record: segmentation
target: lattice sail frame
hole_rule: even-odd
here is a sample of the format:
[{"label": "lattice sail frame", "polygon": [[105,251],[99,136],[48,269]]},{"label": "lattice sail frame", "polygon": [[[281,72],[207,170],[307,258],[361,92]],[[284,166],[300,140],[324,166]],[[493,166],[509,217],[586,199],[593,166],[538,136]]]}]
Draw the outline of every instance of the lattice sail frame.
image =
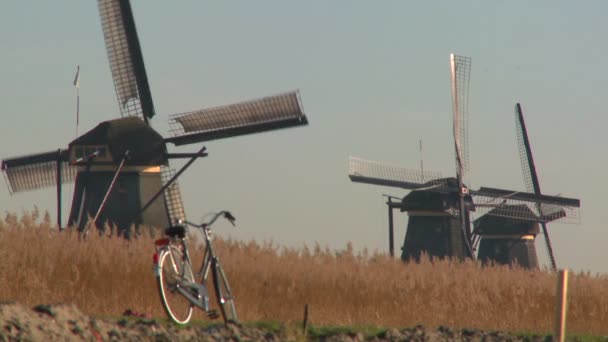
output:
[{"label": "lattice sail frame", "polygon": [[518,106],[516,104],[515,108],[515,112],[516,130],[519,154],[523,177],[526,189],[529,192],[534,192],[534,189],[532,177],[532,171],[530,168],[527,156],[526,146],[525,145],[523,128],[519,116]]},{"label": "lattice sail frame", "polygon": [[495,197],[472,194],[476,209],[475,214],[476,218],[484,215],[488,215],[538,222],[549,222],[558,221],[561,223],[571,223],[573,224],[580,223],[580,211],[577,207],[540,203],[540,209],[543,215],[541,216],[539,212],[539,203],[534,201],[519,200],[506,197]]},{"label": "lattice sail frame", "polygon": [[170,116],[170,133],[175,137],[190,133],[219,130],[229,128],[243,127],[270,122],[283,119],[302,117],[304,112],[301,103],[299,92],[293,91],[285,93],[253,100],[217,107],[203,109],[186,113],[174,114]]},{"label": "lattice sail frame", "polygon": [[[169,224],[172,225],[176,224],[180,220],[186,220],[185,211],[178,182],[176,179],[169,187],[165,189],[163,195],[168,214]],[[163,165],[161,168],[161,178],[164,185],[176,174],[175,170],[170,168],[169,166]]]},{"label": "lattice sail frame", "polygon": [[64,184],[74,182],[78,169],[77,167],[69,164],[67,158],[67,150],[54,151],[22,156],[8,159],[2,161],[1,168],[10,193],[24,192],[57,185],[57,168],[58,162],[60,163],[61,183]]},{"label": "lattice sail frame", "polygon": [[355,182],[396,187],[413,190],[417,189],[421,190],[425,188],[429,189],[444,189],[448,186],[447,181],[443,178],[439,172],[417,170],[409,169],[399,166],[391,164],[367,160],[360,158],[351,156],[349,159],[349,177]]},{"label": "lattice sail frame", "polygon": [[[133,54],[138,54],[141,60],[139,68],[143,68],[143,60],[137,39],[136,32],[133,32],[131,39],[136,41],[130,43],[125,22],[126,18],[123,15],[123,6],[131,8],[128,1],[120,0],[98,0],[98,6],[102,24],[107,53],[120,111],[122,116],[137,116],[147,121],[142,106],[141,95],[139,90],[137,76],[138,68],[135,64],[135,58]],[[147,88],[147,77],[144,71],[140,71],[140,77],[144,78],[145,83]],[[155,113],[152,107],[146,115],[151,118]],[[132,22],[132,13],[129,13],[131,22],[133,26],[131,29],[135,31],[134,22]],[[151,102],[151,98],[147,100]]]},{"label": "lattice sail frame", "polygon": [[[57,184],[57,162],[53,161],[14,167],[8,167],[3,170],[4,176],[11,194],[19,192],[23,192],[35,190],[42,188],[56,186]],[[66,162],[61,162],[61,174],[62,184],[74,182],[76,176],[77,168]]]},{"label": "lattice sail frame", "polygon": [[[457,157],[456,164],[457,170],[469,171],[470,167],[470,163],[468,147],[469,98],[470,73],[471,69],[471,58],[452,54],[450,55],[451,63],[452,91],[453,111],[453,132]],[[460,159],[460,165],[457,164]]]},{"label": "lattice sail frame", "polygon": [[[503,196],[491,195],[492,192],[483,189],[477,190],[470,190],[476,210],[475,216],[480,217],[485,214],[495,216],[539,222],[550,222],[558,220],[563,223],[580,223],[580,213],[579,208],[574,206],[543,203],[539,201],[511,197],[534,198],[535,194],[506,190],[498,190],[508,194]],[[439,172],[424,171],[404,168],[396,165],[367,160],[356,157],[349,157],[349,175],[351,181],[376,185],[395,187],[411,190],[453,191],[457,189],[451,188],[446,178],[442,178]],[[544,196],[543,201],[562,202],[559,197]],[[563,199],[569,202],[573,199]],[[542,210],[542,216],[538,212]]]}]

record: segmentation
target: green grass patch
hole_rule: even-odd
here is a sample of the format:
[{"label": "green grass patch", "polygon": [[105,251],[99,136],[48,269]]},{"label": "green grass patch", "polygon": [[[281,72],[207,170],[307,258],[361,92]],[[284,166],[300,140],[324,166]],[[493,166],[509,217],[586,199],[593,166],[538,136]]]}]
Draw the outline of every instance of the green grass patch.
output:
[{"label": "green grass patch", "polygon": [[308,329],[307,334],[310,338],[314,339],[318,339],[338,334],[344,334],[352,336],[356,335],[360,333],[364,335],[366,339],[379,335],[383,333],[387,330],[386,328],[368,325],[359,325],[357,326],[310,326]]}]

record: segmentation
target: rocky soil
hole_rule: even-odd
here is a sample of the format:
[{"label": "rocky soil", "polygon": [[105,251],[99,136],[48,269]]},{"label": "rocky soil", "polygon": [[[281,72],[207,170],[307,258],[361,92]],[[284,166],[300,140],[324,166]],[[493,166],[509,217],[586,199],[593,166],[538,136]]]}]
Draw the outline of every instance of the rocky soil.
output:
[{"label": "rocky soil", "polygon": [[278,329],[233,325],[226,327],[221,324],[203,327],[192,324],[186,327],[180,327],[161,321],[131,314],[117,319],[109,319],[95,318],[85,315],[74,306],[62,304],[42,305],[30,308],[14,302],[0,302],[0,341],[164,341],[303,341],[307,340],[324,341],[551,341],[549,337],[540,336],[530,337],[520,337],[498,332],[487,332],[469,329],[457,330],[444,327],[429,329],[421,326],[405,329],[389,329],[372,336],[366,336],[362,333],[339,332],[337,331],[305,336],[299,329]]}]

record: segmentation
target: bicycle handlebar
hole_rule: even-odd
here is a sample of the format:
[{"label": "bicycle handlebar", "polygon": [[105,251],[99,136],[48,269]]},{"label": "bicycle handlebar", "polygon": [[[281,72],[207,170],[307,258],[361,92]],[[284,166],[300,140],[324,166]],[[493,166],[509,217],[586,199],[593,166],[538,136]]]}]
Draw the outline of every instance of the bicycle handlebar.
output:
[{"label": "bicycle handlebar", "polygon": [[183,223],[199,228],[203,228],[204,229],[209,227],[221,216],[222,216],[227,220],[235,227],[235,223],[236,219],[229,211],[223,210],[216,213],[215,214],[208,222],[204,222],[200,224],[198,224],[185,220],[184,219]]}]

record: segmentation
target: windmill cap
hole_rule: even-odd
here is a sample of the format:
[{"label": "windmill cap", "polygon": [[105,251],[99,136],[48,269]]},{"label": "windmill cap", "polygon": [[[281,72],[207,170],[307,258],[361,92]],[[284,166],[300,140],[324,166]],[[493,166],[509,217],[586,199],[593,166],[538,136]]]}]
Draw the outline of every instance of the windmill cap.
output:
[{"label": "windmill cap", "polygon": [[[452,209],[458,208],[459,197],[457,192],[446,192],[445,189],[438,189],[442,191],[434,190],[418,190],[412,191],[402,199],[400,211],[439,211],[446,212]],[[475,207],[471,197],[468,193],[464,198],[466,208],[470,211],[474,211]],[[444,182],[449,186],[456,185],[452,188],[457,188],[457,184],[453,182],[451,178],[446,178],[436,181],[432,181],[426,184],[431,184],[439,181]]]},{"label": "windmill cap", "polygon": [[129,151],[129,157],[126,163],[132,165],[160,165],[166,163],[166,146],[162,136],[139,118],[137,117],[126,117],[102,122],[94,128],[78,137],[69,144],[70,156],[71,160],[77,158],[82,151],[89,150],[93,148],[107,148],[109,156],[106,153],[106,159],[99,158],[100,161],[120,163],[127,150]]},{"label": "windmill cap", "polygon": [[524,205],[508,205],[490,211],[486,214],[474,221],[474,232],[478,234],[485,235],[537,235],[539,232],[539,226],[538,222],[533,221],[500,216],[502,211],[509,209],[512,210],[530,210]]}]

